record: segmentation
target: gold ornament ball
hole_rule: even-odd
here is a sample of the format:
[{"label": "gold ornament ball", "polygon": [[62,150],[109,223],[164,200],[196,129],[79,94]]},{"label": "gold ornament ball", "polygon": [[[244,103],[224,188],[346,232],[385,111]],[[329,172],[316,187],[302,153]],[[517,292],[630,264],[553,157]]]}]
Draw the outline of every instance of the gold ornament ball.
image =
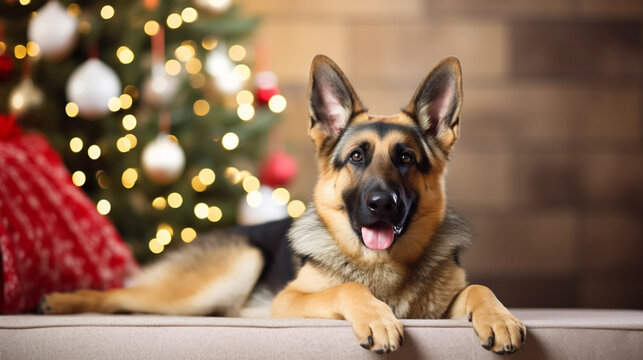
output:
[{"label": "gold ornament ball", "polygon": [[12,90],[9,96],[9,110],[18,117],[20,117],[30,110],[38,107],[42,104],[43,98],[43,92],[35,86],[31,78],[25,78]]}]

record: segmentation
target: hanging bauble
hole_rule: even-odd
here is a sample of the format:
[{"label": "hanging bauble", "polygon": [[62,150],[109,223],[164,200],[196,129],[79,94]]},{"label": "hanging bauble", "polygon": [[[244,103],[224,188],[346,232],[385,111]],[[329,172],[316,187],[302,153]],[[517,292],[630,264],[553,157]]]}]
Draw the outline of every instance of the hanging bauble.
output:
[{"label": "hanging bauble", "polygon": [[167,74],[163,63],[159,62],[154,64],[153,63],[151,75],[144,82],[142,88],[143,94],[142,92],[143,101],[150,105],[158,107],[165,105],[173,98],[177,91],[179,86],[179,77]]},{"label": "hanging bauble", "polygon": [[49,60],[58,60],[63,58],[70,53],[76,43],[77,37],[77,28],[78,22],[76,18],[68,14],[64,7],[57,1],[49,1],[40,9],[36,13],[31,19],[28,25],[27,34],[28,39],[37,43],[40,48],[40,54],[45,58]]},{"label": "hanging bauble", "polygon": [[182,174],[185,164],[185,156],[183,150],[173,138],[165,134],[160,134],[155,140],[147,144],[143,150],[141,161],[144,173],[153,182],[160,185],[166,185],[172,183]]},{"label": "hanging bauble", "polygon": [[216,13],[222,13],[226,11],[230,6],[233,0],[195,0],[195,5],[200,8],[204,10]]},{"label": "hanging bauble", "polygon": [[214,82],[218,90],[225,94],[231,95],[237,93],[243,89],[243,81],[238,74],[234,72],[231,72],[214,78]]},{"label": "hanging bauble", "polygon": [[281,94],[278,87],[278,81],[277,76],[273,72],[267,71],[263,71],[256,74],[255,79],[256,84],[257,88],[255,96],[258,104],[264,105],[268,104],[269,100],[275,95]]},{"label": "hanging bauble", "polygon": [[79,114],[83,117],[91,119],[99,117],[109,112],[108,102],[111,98],[120,96],[121,90],[121,84],[119,79],[115,72],[100,60],[95,58],[88,60],[77,68],[70,77],[67,84],[66,91],[68,101],[76,103],[79,109]]},{"label": "hanging bauble", "polygon": [[285,186],[296,176],[298,168],[296,160],[282,149],[277,151],[273,152],[264,160],[260,170],[260,179],[263,184],[274,187]]},{"label": "hanging bauble", "polygon": [[43,94],[41,90],[35,86],[31,78],[25,78],[9,93],[9,108],[12,114],[18,117],[20,117],[29,111],[40,106],[43,101]]},{"label": "hanging bauble", "polygon": [[0,54],[0,81],[3,81],[9,78],[14,69],[14,63],[13,58],[10,54],[9,51],[5,51],[4,53]]},{"label": "hanging bauble", "polygon": [[226,54],[226,50],[224,45],[220,44],[207,55],[206,62],[206,70],[213,77],[216,88],[225,94],[235,94],[243,88],[243,81],[239,75],[234,70],[234,64]]},{"label": "hanging bauble", "polygon": [[219,44],[216,48],[209,52],[206,59],[206,65],[205,67],[208,73],[214,77],[218,77],[233,72],[234,64],[227,55],[226,52],[225,45]]},{"label": "hanging bauble", "polygon": [[281,219],[285,218],[288,216],[286,204],[280,203],[275,203],[272,188],[264,185],[259,188],[259,190],[253,191],[240,201],[237,219],[238,223],[244,225],[253,225]]}]

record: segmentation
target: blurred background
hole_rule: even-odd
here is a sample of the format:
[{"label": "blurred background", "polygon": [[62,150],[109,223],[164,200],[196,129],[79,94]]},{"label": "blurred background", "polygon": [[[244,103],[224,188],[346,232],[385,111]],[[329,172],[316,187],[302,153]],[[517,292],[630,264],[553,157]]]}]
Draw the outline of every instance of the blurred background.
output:
[{"label": "blurred background", "polygon": [[[83,172],[82,182],[73,181],[99,203],[98,211],[110,217],[143,262],[179,240],[190,242],[196,233],[218,226],[255,222],[268,214],[297,217],[302,212],[316,178],[314,150],[306,134],[309,118],[305,99],[310,61],[319,52],[332,58],[343,69],[372,114],[394,114],[407,104],[419,82],[441,58],[454,54],[463,66],[464,97],[461,138],[451,158],[447,184],[450,203],[476,227],[477,240],[461,259],[471,282],[489,285],[505,305],[513,307],[584,307],[643,308],[643,112],[643,2],[635,0],[404,0],[287,0],[62,1],[63,11],[79,19],[80,43],[61,59],[24,64],[30,56],[26,29],[32,12],[41,8],[46,1],[14,0],[3,3],[3,52],[15,58],[0,86],[0,113],[15,111],[5,100],[26,76],[48,94],[32,110],[52,116],[48,122],[28,111],[17,118],[25,127],[43,131],[61,153],[71,173]],[[102,115],[107,121],[84,121],[83,104],[76,104],[63,94],[72,72],[98,47],[101,59],[122,79],[116,95],[122,102]],[[141,150],[156,140],[170,139],[161,146],[161,157],[184,152],[184,163],[145,164]],[[147,78],[183,76],[178,92],[150,90],[143,85]],[[89,160],[85,153],[89,144],[101,145],[100,159]],[[257,193],[276,204],[257,210]],[[244,86],[219,71],[222,67],[244,81]],[[161,27],[166,29],[166,38],[151,46]],[[85,142],[76,152],[71,139],[77,137]],[[122,150],[115,142],[135,136]],[[16,44],[27,44],[21,57],[17,55]],[[176,27],[169,22],[174,13],[180,20]],[[105,200],[111,207],[100,209],[100,200]],[[152,69],[160,60],[160,75]],[[275,108],[268,101],[278,94]],[[232,144],[223,138],[233,132]]]}]

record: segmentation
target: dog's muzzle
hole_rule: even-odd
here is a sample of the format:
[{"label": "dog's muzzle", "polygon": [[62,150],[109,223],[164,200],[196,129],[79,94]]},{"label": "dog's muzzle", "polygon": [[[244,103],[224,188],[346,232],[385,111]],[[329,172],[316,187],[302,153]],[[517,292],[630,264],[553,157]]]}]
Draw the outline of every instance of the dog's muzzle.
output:
[{"label": "dog's muzzle", "polygon": [[356,232],[361,235],[364,245],[373,250],[381,250],[388,249],[402,232],[404,228],[404,221],[408,212],[408,208],[404,202],[403,197],[398,192],[380,184],[364,188],[361,198],[359,208],[355,217],[355,224]]}]

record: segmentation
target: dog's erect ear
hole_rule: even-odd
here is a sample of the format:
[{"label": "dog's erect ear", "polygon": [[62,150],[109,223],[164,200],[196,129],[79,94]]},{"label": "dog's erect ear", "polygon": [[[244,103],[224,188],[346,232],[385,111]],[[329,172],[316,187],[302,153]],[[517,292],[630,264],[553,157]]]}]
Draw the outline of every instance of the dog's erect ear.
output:
[{"label": "dog's erect ear", "polygon": [[427,136],[436,138],[448,150],[455,142],[459,136],[459,115],[462,102],[462,80],[460,62],[456,57],[448,57],[440,62],[425,78],[417,89],[413,98],[406,111],[414,117]]},{"label": "dog's erect ear", "polygon": [[316,128],[326,136],[335,136],[345,127],[353,114],[363,110],[363,107],[353,88],[346,77],[335,63],[329,58],[323,55],[316,55],[312,62],[310,76],[308,95],[308,103],[311,120],[311,129]]}]

